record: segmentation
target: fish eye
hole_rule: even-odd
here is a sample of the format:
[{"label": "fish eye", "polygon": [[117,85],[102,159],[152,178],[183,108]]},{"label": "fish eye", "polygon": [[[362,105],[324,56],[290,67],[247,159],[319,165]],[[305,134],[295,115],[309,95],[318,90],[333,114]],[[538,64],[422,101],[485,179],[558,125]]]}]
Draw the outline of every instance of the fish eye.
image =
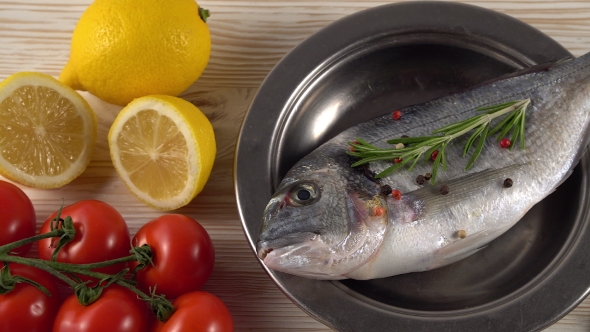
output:
[{"label": "fish eye", "polygon": [[309,190],[305,189],[300,189],[297,193],[297,198],[301,201],[306,201],[311,198],[311,194]]},{"label": "fish eye", "polygon": [[319,189],[316,184],[310,183],[300,183],[293,186],[289,194],[289,198],[291,203],[296,206],[300,206],[309,205],[315,202],[319,197],[319,193],[320,193]]}]

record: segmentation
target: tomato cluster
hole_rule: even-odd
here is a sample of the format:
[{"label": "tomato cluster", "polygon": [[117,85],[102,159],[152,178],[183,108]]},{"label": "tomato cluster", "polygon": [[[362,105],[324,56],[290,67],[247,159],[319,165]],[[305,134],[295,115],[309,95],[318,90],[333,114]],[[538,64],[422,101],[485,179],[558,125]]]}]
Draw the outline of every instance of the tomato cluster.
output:
[{"label": "tomato cluster", "polygon": [[[51,274],[39,268],[13,263],[0,265],[0,273],[19,280],[12,289],[0,295],[0,331],[52,331],[56,332],[91,331],[148,331],[151,324],[151,331],[233,331],[233,322],[229,311],[222,301],[212,294],[199,290],[208,279],[212,271],[215,258],[213,244],[207,232],[197,221],[184,215],[172,214],[164,215],[145,224],[131,240],[125,220],[113,207],[101,201],[84,200],[63,208],[58,216],[57,212],[47,218],[40,231],[40,235],[51,232],[59,218],[71,217],[75,231],[73,239],[60,248],[57,257],[56,262],[79,264],[89,264],[130,257],[129,264],[122,262],[91,270],[106,275],[115,275],[127,267],[132,271],[140,264],[130,256],[130,243],[137,247],[148,244],[151,249],[151,263],[138,270],[135,276],[138,292],[152,292],[167,299],[175,299],[172,315],[163,323],[156,319],[149,325],[148,305],[132,290],[114,283],[103,289],[97,300],[87,305],[82,305],[75,294],[70,296],[61,304],[58,287]],[[0,246],[35,236],[35,212],[30,200],[19,188],[7,182],[0,181],[0,214],[4,216],[0,221]],[[39,258],[50,261],[55,249],[56,237],[39,240]],[[104,282],[85,275],[72,274],[71,279],[95,286]],[[16,260],[14,254],[23,255],[30,249],[30,245],[10,251],[9,255]]]}]

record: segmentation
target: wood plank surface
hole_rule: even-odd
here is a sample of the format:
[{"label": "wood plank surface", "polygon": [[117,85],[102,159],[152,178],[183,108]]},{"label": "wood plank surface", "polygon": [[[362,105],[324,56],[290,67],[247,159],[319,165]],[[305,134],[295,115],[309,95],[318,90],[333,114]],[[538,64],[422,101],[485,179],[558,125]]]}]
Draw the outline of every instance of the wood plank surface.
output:
[{"label": "wood plank surface", "polygon": [[[189,205],[175,211],[195,218],[208,230],[214,242],[217,257],[213,275],[204,288],[220,297],[227,305],[232,313],[237,331],[327,331],[331,330],[307,315],[282,294],[263,271],[246,241],[237,210],[232,178],[233,156],[240,125],[250,103],[262,81],[277,62],[290,50],[310,35],[337,19],[364,9],[388,3],[384,1],[325,0],[321,1],[270,1],[256,0],[210,1],[202,0],[199,4],[211,11],[212,15],[208,22],[212,36],[212,53],[210,62],[202,77],[181,96],[199,106],[212,122],[216,135],[218,152],[213,174],[204,191]],[[91,0],[0,0],[0,80],[18,71],[38,71],[57,77],[68,59],[70,36],[78,19]],[[162,214],[145,206],[129,193],[117,176],[110,161],[106,136],[111,123],[121,107],[110,105],[87,93],[82,92],[99,117],[99,134],[96,148],[90,165],[78,179],[60,189],[44,190],[22,187],[33,201],[40,225],[60,204],[63,198],[67,205],[82,199],[99,199],[111,204],[120,211],[127,221],[132,235],[146,222]],[[590,1],[552,1],[546,0],[496,1],[473,0],[464,2],[506,13],[534,26],[556,40],[577,56],[590,51]],[[590,331],[590,299],[586,300],[547,331]]]}]

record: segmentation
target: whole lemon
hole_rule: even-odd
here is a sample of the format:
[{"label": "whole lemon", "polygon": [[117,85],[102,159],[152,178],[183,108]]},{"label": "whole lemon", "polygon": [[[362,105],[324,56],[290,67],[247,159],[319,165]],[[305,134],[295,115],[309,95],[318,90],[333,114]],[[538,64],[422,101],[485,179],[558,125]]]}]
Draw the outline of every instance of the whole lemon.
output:
[{"label": "whole lemon", "polygon": [[176,96],[185,90],[202,74],[209,60],[211,45],[210,33],[205,21],[208,12],[202,10],[194,0],[96,0],[85,11],[76,26],[72,36],[70,58],[58,79],[74,89],[88,91],[105,101],[119,105],[125,105],[136,98],[148,95],[159,94]]}]

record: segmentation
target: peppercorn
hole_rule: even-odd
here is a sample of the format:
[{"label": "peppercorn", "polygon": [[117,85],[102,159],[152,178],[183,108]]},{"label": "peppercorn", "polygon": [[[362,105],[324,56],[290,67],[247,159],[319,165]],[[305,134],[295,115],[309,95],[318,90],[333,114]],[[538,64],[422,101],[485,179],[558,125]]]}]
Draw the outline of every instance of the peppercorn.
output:
[{"label": "peppercorn", "polygon": [[400,119],[402,114],[400,110],[395,110],[392,114],[393,121],[394,120],[398,120]]},{"label": "peppercorn", "polygon": [[424,184],[426,180],[425,176],[421,175],[419,175],[416,177],[416,181],[418,185],[422,185]]},{"label": "peppercorn", "polygon": [[438,150],[434,150],[431,154],[430,159],[433,161],[435,161],[439,153],[439,151]]},{"label": "peppercorn", "polygon": [[427,172],[427,173],[424,174],[424,177],[426,180],[430,180],[432,178],[432,174]]},{"label": "peppercorn", "polygon": [[402,149],[406,146],[402,143],[397,143],[395,146],[396,149]]},{"label": "peppercorn", "polygon": [[457,232],[457,236],[462,239],[463,239],[467,236],[467,232],[464,230],[458,230]]},{"label": "peppercorn", "polygon": [[449,187],[446,185],[442,185],[440,188],[440,193],[443,195],[447,195],[449,192]]},{"label": "peppercorn", "polygon": [[507,138],[503,138],[500,142],[500,147],[502,148],[506,148],[510,147],[511,143],[511,141]]},{"label": "peppercorn", "polygon": [[506,178],[503,182],[503,186],[504,188],[508,188],[512,187],[513,183],[513,180],[509,178]]},{"label": "peppercorn", "polygon": [[402,195],[400,191],[398,190],[393,190],[392,193],[393,198],[397,200],[401,200]]},{"label": "peppercorn", "polygon": [[397,164],[403,161],[403,159],[401,158],[394,158],[393,162],[396,164]]},{"label": "peppercorn", "polygon": [[380,191],[381,195],[386,196],[392,193],[392,188],[388,185],[382,185]]},{"label": "peppercorn", "polygon": [[376,206],[373,212],[374,217],[375,216],[381,216],[384,214],[384,210],[383,207],[379,206]]}]

